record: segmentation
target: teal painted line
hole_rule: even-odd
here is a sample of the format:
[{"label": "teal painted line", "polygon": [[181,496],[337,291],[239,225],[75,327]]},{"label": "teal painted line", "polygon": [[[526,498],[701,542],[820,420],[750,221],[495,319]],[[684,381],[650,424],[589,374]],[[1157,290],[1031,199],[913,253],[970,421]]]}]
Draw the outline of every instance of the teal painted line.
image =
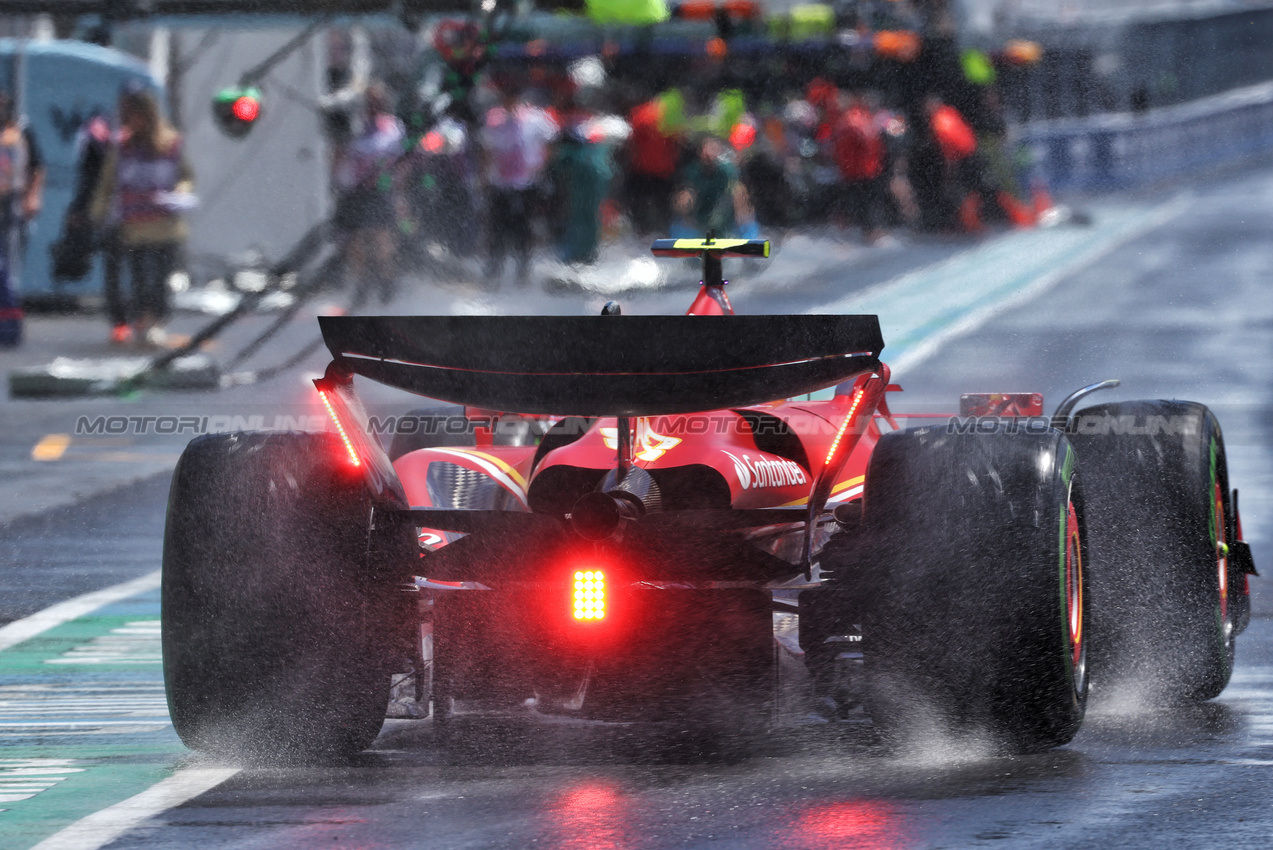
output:
[{"label": "teal painted line", "polygon": [[91,814],[130,798],[169,778],[192,755],[181,745],[168,718],[159,653],[159,591],[152,589],[56,626],[0,652],[0,848],[29,848]]}]

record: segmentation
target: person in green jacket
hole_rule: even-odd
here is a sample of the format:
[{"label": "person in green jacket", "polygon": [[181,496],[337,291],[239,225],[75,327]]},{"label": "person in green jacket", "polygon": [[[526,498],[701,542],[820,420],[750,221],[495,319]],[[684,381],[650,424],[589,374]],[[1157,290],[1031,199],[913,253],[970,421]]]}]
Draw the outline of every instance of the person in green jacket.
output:
[{"label": "person in green jacket", "polygon": [[568,264],[593,263],[598,255],[601,229],[600,208],[608,193],[613,171],[607,145],[588,139],[582,126],[577,126],[565,134],[557,146],[552,167],[554,182],[561,190],[559,211],[562,219],[558,248],[560,259]]},{"label": "person in green jacket", "polygon": [[682,182],[694,195],[693,221],[703,234],[714,233],[718,236],[734,236],[737,229],[734,204],[735,189],[738,181],[738,173],[726,146],[719,138],[708,136],[700,143],[698,155],[682,171]]}]

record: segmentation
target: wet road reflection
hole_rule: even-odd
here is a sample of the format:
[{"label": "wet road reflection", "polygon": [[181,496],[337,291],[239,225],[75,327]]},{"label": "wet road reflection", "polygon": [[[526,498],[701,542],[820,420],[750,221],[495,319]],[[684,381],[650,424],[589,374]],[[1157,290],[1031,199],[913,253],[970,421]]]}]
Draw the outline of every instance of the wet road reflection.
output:
[{"label": "wet road reflection", "polygon": [[1097,702],[1080,736],[1068,747],[1030,757],[1004,758],[939,742],[895,756],[882,749],[867,721],[839,724],[793,723],[763,738],[733,742],[726,757],[659,730],[546,723],[504,727],[491,736],[472,728],[457,752],[437,748],[429,721],[394,721],[374,749],[349,765],[319,769],[245,770],[232,780],[124,837],[115,847],[166,847],[176,840],[244,848],[288,846],[327,847],[565,848],[569,850],[624,850],[655,847],[830,848],[1103,847],[1215,846],[1215,836],[1226,835],[1225,847],[1267,847],[1273,819],[1264,799],[1273,783],[1273,664],[1273,620],[1257,618],[1244,638],[1244,654],[1230,690],[1211,704],[1165,707],[1130,700]]}]

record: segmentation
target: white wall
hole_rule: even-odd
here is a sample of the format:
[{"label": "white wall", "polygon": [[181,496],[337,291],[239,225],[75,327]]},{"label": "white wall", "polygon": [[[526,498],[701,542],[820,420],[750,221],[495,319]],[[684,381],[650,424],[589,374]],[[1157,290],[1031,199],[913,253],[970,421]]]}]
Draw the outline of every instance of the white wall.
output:
[{"label": "white wall", "polygon": [[299,25],[294,29],[250,30],[220,30],[204,42],[206,31],[182,28],[171,31],[179,61],[194,60],[190,68],[178,78],[169,78],[174,85],[189,158],[195,171],[201,207],[191,215],[189,255],[197,271],[207,258],[234,257],[259,248],[269,260],[279,258],[313,225],[328,214],[328,157],[319,117],[312,106],[321,93],[326,51],[321,31],[268,74],[260,85],[264,92],[262,114],[253,130],[243,139],[230,139],[219,130],[211,112],[212,97],[223,87],[236,85],[243,70],[255,65],[299,32]]}]

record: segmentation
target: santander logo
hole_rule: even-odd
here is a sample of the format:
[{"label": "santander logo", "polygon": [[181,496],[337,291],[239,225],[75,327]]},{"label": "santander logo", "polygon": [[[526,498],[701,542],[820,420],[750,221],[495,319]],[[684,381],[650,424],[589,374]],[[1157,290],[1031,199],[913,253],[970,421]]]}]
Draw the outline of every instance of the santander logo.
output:
[{"label": "santander logo", "polygon": [[804,471],[797,463],[787,460],[768,460],[762,459],[752,460],[748,454],[743,454],[741,458],[725,450],[724,453],[733,461],[735,473],[743,490],[801,485],[807,484],[807,477]]}]

